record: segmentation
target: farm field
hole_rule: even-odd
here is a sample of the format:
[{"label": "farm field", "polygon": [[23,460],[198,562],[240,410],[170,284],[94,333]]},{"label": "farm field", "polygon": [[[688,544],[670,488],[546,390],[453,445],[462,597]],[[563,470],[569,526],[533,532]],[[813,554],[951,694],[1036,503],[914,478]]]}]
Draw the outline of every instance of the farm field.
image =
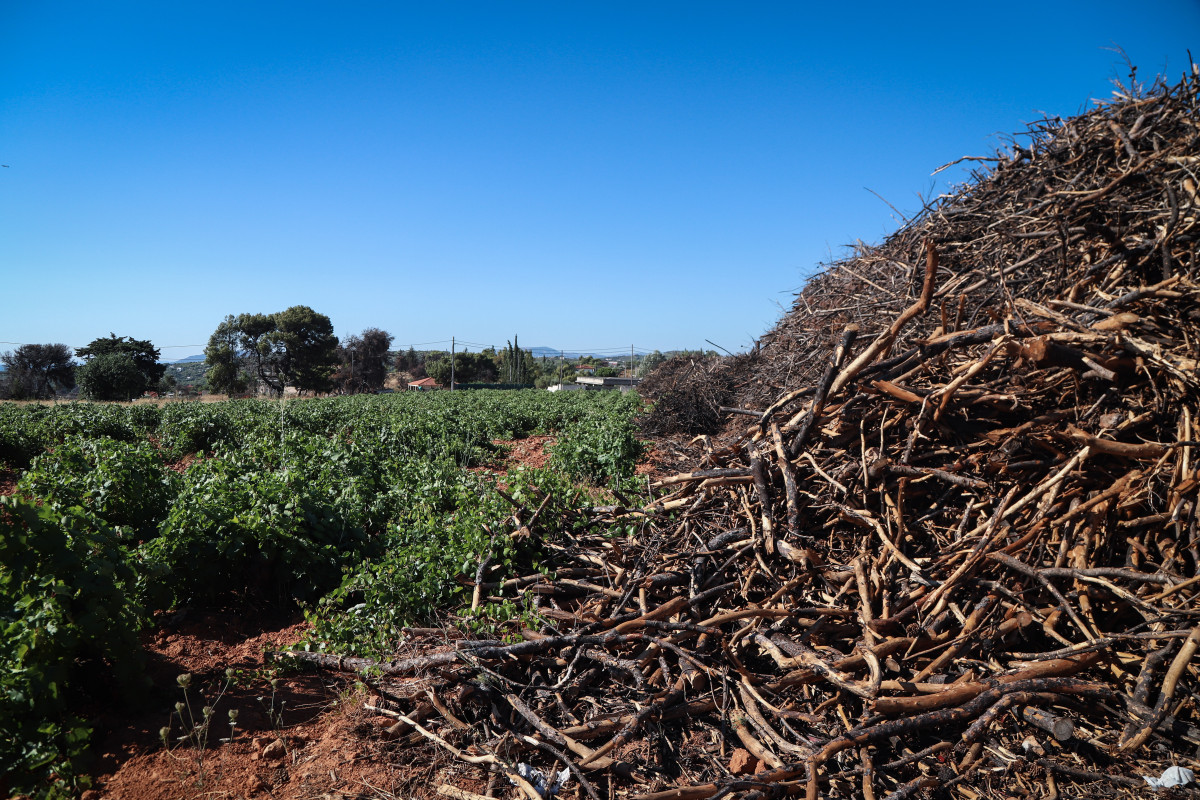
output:
[{"label": "farm field", "polygon": [[[4,615],[0,693],[5,791],[114,798],[537,799],[891,798],[1138,797],[1160,783],[1169,797],[1193,797],[1200,764],[1200,279],[1197,272],[1200,67],[1177,84],[1136,87],[1070,120],[1043,119],[1021,135],[1030,145],[1004,151],[877,246],[863,246],[805,284],[791,311],[746,354],[667,360],[639,385],[649,413],[633,397],[496,394],[152,406],[0,406],[0,598]],[[660,434],[648,475],[637,430]]]},{"label": "farm field", "polygon": [[[88,788],[88,774],[145,751],[162,751],[177,767],[161,785],[163,796],[185,796],[206,786],[204,754],[230,738],[225,757],[256,735],[312,720],[313,691],[326,703],[325,683],[266,664],[260,650],[292,645],[347,656],[390,657],[405,641],[405,625],[444,625],[471,635],[505,637],[538,623],[529,595],[502,587],[472,597],[478,571],[492,583],[540,569],[544,546],[565,530],[597,526],[585,509],[637,494],[635,466],[642,450],[632,423],[639,399],[618,393],[442,392],[269,402],[256,400],[156,405],[0,405],[0,613],[4,614],[0,711],[7,734],[0,742],[5,793],[72,796]],[[124,753],[110,753],[101,740],[117,735]],[[142,738],[129,733],[129,718],[142,720]],[[206,658],[218,646],[227,660]],[[523,463],[507,463],[511,449]]]}]

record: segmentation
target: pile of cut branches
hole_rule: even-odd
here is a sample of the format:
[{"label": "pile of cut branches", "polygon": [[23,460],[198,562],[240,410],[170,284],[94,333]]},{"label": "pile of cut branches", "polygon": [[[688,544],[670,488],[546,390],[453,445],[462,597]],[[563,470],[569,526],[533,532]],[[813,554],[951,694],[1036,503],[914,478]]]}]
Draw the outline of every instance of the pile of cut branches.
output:
[{"label": "pile of cut branches", "polygon": [[730,360],[716,357],[697,357],[678,355],[667,359],[638,385],[638,394],[653,405],[641,421],[643,431],[650,435],[659,435],[715,433],[721,429],[724,419],[721,408],[730,402],[733,395],[733,378]]},{"label": "pile of cut branches", "polygon": [[[1200,231],[1200,78],[1194,76],[1036,130],[1031,142],[890,238],[816,280],[759,351],[760,385],[775,385],[769,400],[748,395],[730,435],[698,439],[696,469],[659,480],[645,509],[606,509],[604,515],[640,526],[637,536],[546,539],[555,577],[476,575],[476,596],[517,588],[536,598],[537,626],[515,630],[520,640],[477,641],[415,630],[407,658],[386,664],[300,655],[375,676],[381,699],[372,707],[397,718],[397,732],[438,746],[475,765],[516,785],[531,800],[541,796],[531,764],[549,780],[564,769],[575,796],[673,800],[725,797],[913,797],[936,786],[949,797],[1126,796],[1147,791],[1143,778],[1175,765],[1198,767],[1200,677],[1200,469],[1200,282],[1194,258]],[[845,291],[851,273],[864,289]]]}]

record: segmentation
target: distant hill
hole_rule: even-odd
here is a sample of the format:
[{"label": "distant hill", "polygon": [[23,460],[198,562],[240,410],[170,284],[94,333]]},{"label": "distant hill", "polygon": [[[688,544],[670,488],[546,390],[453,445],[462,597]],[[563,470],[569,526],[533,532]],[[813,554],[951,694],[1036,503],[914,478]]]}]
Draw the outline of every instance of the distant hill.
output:
[{"label": "distant hill", "polygon": [[170,363],[180,364],[182,363],[197,362],[201,362],[205,361],[205,357],[202,353],[201,354],[193,355],[182,358]]},{"label": "distant hill", "polygon": [[[609,360],[618,360],[628,357],[628,353],[611,354],[602,356],[592,353],[568,352],[563,353],[560,350],[542,346],[527,348],[535,358],[539,358],[543,357],[552,358],[559,358],[561,353],[564,358],[569,359],[577,359],[587,356],[591,356],[602,359]],[[641,357],[649,354],[639,350],[635,350],[636,357]]]}]

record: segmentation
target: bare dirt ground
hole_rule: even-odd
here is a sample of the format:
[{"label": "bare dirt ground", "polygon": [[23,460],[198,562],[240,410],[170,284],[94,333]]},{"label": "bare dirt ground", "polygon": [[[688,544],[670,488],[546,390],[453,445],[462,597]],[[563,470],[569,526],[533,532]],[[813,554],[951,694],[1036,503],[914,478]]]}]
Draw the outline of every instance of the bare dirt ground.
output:
[{"label": "bare dirt ground", "polygon": [[521,465],[533,468],[544,468],[549,459],[549,454],[546,450],[547,446],[553,445],[556,440],[554,436],[530,436],[523,439],[513,440],[498,440],[494,443],[508,448],[508,454],[505,460],[504,471],[516,465]]},{"label": "bare dirt ground", "polygon": [[[385,728],[394,721],[375,717],[361,708],[371,695],[351,677],[327,673],[281,674],[263,653],[300,642],[306,625],[269,620],[264,626],[245,613],[211,613],[194,620],[166,621],[144,641],[151,660],[148,673],[153,685],[143,709],[108,708],[101,712],[95,740],[95,786],[84,799],[145,800],[267,798],[317,800],[352,798],[430,797],[433,765],[446,761],[423,747],[398,750]],[[212,721],[205,741],[180,741],[194,721],[204,719],[203,707],[212,706]],[[177,679],[183,673],[192,676],[186,695]],[[170,724],[169,746],[164,747],[159,730]],[[237,727],[229,727],[229,710],[237,709]],[[184,703],[182,724],[175,703]]]}]

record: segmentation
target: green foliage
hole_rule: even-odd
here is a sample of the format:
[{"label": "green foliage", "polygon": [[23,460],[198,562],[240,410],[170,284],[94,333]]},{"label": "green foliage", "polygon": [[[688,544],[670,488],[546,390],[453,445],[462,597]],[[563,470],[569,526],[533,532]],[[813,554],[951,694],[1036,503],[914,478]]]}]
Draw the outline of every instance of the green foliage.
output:
[{"label": "green foliage", "polygon": [[[361,560],[369,543],[352,503],[341,503],[340,488],[329,481],[314,482],[301,471],[270,469],[251,454],[231,454],[227,457],[201,460],[188,469],[183,489],[163,524],[160,537],[140,547],[139,555],[156,573],[169,575],[170,598],[152,595],[147,599],[158,604],[205,602],[246,594],[270,601],[313,600],[338,583],[343,567]],[[161,588],[161,581],[155,581],[151,589]]]},{"label": "green foliage", "polygon": [[99,355],[78,368],[77,379],[82,395],[88,399],[102,401],[127,401],[138,397],[145,391],[147,384],[144,376],[133,357],[127,353],[111,352]]},{"label": "green foliage", "polygon": [[14,468],[25,469],[44,447],[39,415],[28,410],[44,408],[40,406],[20,406],[13,404],[0,404],[0,462]]},{"label": "green foliage", "polygon": [[114,533],[82,510],[32,504],[12,497],[0,497],[0,713],[5,735],[0,736],[0,774],[8,773],[11,789],[46,796],[69,796],[79,789],[78,762],[85,752],[90,730],[72,711],[74,699],[69,689],[85,672],[111,676],[115,686],[129,696],[143,687],[142,654],[136,633],[145,620],[141,608],[130,598],[135,576]]},{"label": "green foliage", "polygon": [[[403,627],[429,618],[465,600],[471,590],[461,578],[471,578],[482,558],[488,558],[501,575],[512,574],[517,563],[523,564],[522,571],[537,569],[538,542],[511,536],[503,528],[513,509],[491,483],[472,474],[443,468],[427,475],[417,491],[407,498],[408,513],[387,531],[384,553],[353,570],[338,589],[328,594],[309,617],[316,627],[313,640],[335,652],[379,656],[394,652]],[[518,502],[537,504],[549,493],[553,506],[542,511],[550,520],[559,509],[576,507],[584,500],[581,490],[553,472],[517,469],[508,474],[508,495]],[[501,603],[496,606],[485,606],[466,624],[481,630],[521,617],[510,604]]]},{"label": "green foliage", "polygon": [[165,365],[159,363],[160,351],[147,340],[135,340],[130,337],[118,337],[113,333],[110,337],[98,338],[75,353],[86,362],[77,373],[77,379],[85,396],[98,400],[126,400],[139,396],[148,389],[157,385],[165,372]]},{"label": "green foliage", "polygon": [[[473,383],[487,383],[495,381],[498,373],[495,361],[485,352],[476,353],[464,352],[456,352],[453,359],[454,367],[453,379],[456,386]],[[426,374],[443,386],[449,387],[451,380],[451,364],[449,353],[439,358],[425,361]]]},{"label": "green foliage", "polygon": [[551,448],[552,464],[570,476],[603,484],[615,485],[632,477],[638,460],[642,456],[643,449],[631,416],[641,403],[634,393],[605,392],[605,402],[597,402],[586,416],[574,422],[563,430],[557,443]]},{"label": "green foliage", "polygon": [[360,336],[352,335],[339,345],[337,351],[340,364],[332,380],[340,391],[347,394],[377,391],[382,388],[386,377],[388,349],[394,337],[385,331],[375,328],[367,328]]},{"label": "green foliage", "polygon": [[64,344],[27,344],[17,347],[15,351],[0,354],[0,361],[5,367],[1,397],[43,399],[75,387],[75,368],[72,362],[72,349]]},{"label": "green foliage", "polygon": [[246,364],[247,360],[253,359],[257,352],[241,350],[248,345],[242,320],[246,315],[236,318],[231,315],[220,323],[210,338],[204,352],[207,369],[205,381],[211,391],[239,394],[245,391],[252,379]]},{"label": "green foliage", "polygon": [[530,351],[520,349],[516,335],[514,339],[501,350],[497,358],[497,362],[500,381],[510,384],[526,384],[533,385],[541,372],[539,364]]},{"label": "green foliage", "polygon": [[73,404],[52,406],[0,404],[0,461],[21,469],[28,467],[34,457],[47,448],[74,438],[106,437],[122,441],[133,441],[153,429],[157,423],[158,411],[152,406],[122,406],[103,404]]},{"label": "green foliage", "polygon": [[[4,499],[0,546],[4,666],[0,719],[12,718],[20,735],[3,757],[29,774],[70,776],[69,758],[83,751],[86,727],[66,714],[64,696],[78,680],[78,668],[106,657],[117,668],[136,669],[137,643],[124,634],[143,617],[142,606],[224,603],[241,598],[306,605],[316,626],[312,645],[344,653],[384,654],[396,643],[401,625],[426,621],[466,604],[466,588],[483,558],[495,566],[488,579],[538,570],[542,540],[586,519],[570,511],[586,502],[575,475],[598,481],[629,474],[636,445],[629,420],[637,407],[636,397],[614,394],[480,391],[351,396],[284,402],[252,400],[156,407],[89,404],[50,406],[0,404],[0,453],[30,468],[17,490],[43,503]],[[505,478],[507,495],[528,507],[538,507],[549,496],[540,518],[553,524],[514,536],[511,506],[487,474],[463,470],[495,459],[496,441],[544,433],[560,438],[554,470],[514,470]],[[476,608],[462,623],[478,631],[507,635],[536,620],[518,595]],[[204,451],[180,477],[161,462]],[[129,555],[120,548],[123,532],[143,540]],[[52,697],[53,708],[31,698]]]},{"label": "green foliage", "polygon": [[164,467],[158,455],[147,442],[127,443],[103,437],[95,439],[71,439],[50,451],[38,456],[18,483],[16,492],[20,496],[66,507],[77,506],[85,508],[124,537],[142,540],[154,537],[178,491],[179,476]]},{"label": "green foliage", "polygon": [[268,335],[274,352],[280,354],[279,375],[284,385],[294,386],[300,391],[326,391],[333,386],[331,377],[337,366],[337,339],[333,334],[333,327],[329,318],[306,306],[295,306],[273,315],[275,331]]},{"label": "green foliage", "polygon": [[205,451],[210,451],[222,444],[230,443],[236,440],[236,423],[231,412],[238,404],[251,401],[232,401],[226,404],[170,403],[163,407],[158,430],[161,445],[168,456],[177,459],[185,455]]},{"label": "green foliage", "polygon": [[244,314],[226,317],[211,336],[205,354],[209,369],[206,382],[215,391],[240,392],[258,385],[279,397],[288,385],[302,391],[326,391],[333,387],[332,376],[338,366],[337,341],[330,318],[306,306],[295,306],[273,314]]},{"label": "green foliage", "polygon": [[[12,788],[44,794],[78,791],[76,759],[86,751],[87,725],[69,713],[84,670],[116,673],[116,685],[137,686],[140,655],[135,633],[148,604],[224,603],[239,598],[306,604],[316,627],[312,645],[343,653],[388,654],[404,624],[424,622],[466,604],[469,583],[483,558],[495,567],[489,579],[537,570],[543,540],[585,519],[570,512],[586,501],[573,475],[601,481],[628,474],[636,442],[628,421],[638,406],[632,395],[486,391],[365,395],[275,403],[256,400],[158,406],[75,404],[52,406],[0,404],[0,457],[23,470],[17,492],[31,499],[0,498],[0,721],[0,769],[16,776]],[[554,525],[514,536],[511,506],[488,475],[463,470],[495,458],[496,440],[555,433],[560,442],[552,471],[512,470],[504,492],[527,507],[546,505],[540,517]],[[462,618],[472,630],[506,636],[538,621],[520,597],[511,593]],[[180,718],[167,735],[207,730],[202,716]],[[162,463],[198,451],[206,453],[179,476]],[[130,553],[121,544],[133,537],[143,541]]]}]

